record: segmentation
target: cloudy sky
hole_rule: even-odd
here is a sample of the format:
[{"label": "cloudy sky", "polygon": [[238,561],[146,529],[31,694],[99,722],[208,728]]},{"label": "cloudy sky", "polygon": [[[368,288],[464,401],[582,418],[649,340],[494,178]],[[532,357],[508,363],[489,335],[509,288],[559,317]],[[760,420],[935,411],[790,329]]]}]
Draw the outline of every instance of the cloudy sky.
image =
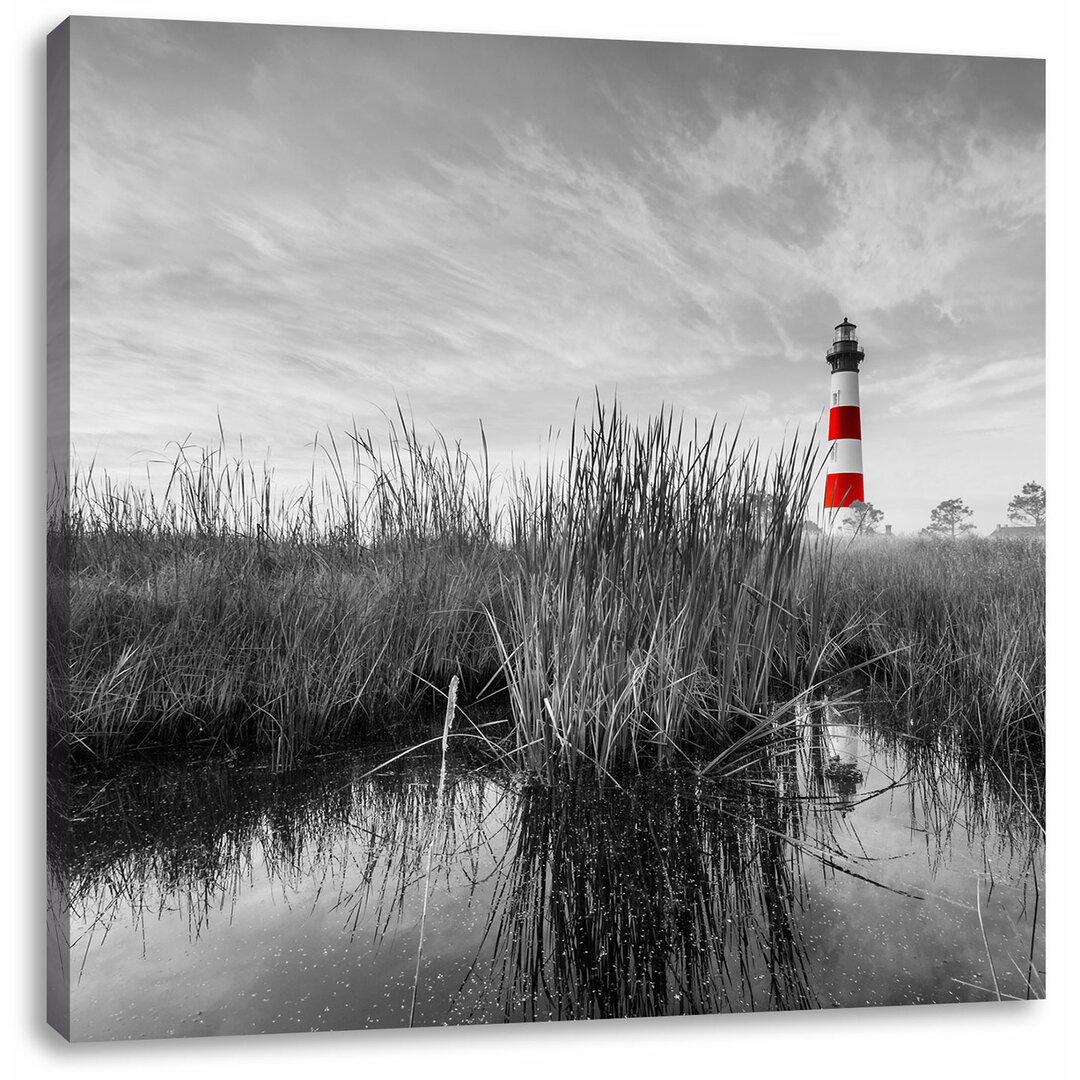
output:
[{"label": "cloudy sky", "polygon": [[351,426],[380,428],[398,398],[419,425],[475,446],[481,418],[499,460],[535,461],[552,427],[567,429],[577,400],[617,392],[628,414],[642,419],[668,404],[692,418],[738,422],[767,448],[818,421],[829,392],[824,352],[842,315],[856,321],[867,356],[862,375],[866,494],[899,532],[918,529],[939,500],[960,495],[975,510],[980,532],[991,531],[1024,481],[1044,479],[1044,87],[1041,61],[77,18],[72,35],[72,440],[79,458],[135,476],[173,440],[216,441],[217,420],[258,459],[269,449],[283,483],[299,483],[310,471],[313,436]]}]

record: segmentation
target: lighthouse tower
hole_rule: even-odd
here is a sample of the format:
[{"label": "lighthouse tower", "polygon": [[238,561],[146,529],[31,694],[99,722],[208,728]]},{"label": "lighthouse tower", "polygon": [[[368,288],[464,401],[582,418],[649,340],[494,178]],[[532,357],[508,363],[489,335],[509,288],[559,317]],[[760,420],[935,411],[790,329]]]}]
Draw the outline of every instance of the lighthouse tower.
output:
[{"label": "lighthouse tower", "polygon": [[829,445],[824,502],[825,511],[848,507],[853,501],[864,501],[864,492],[859,389],[859,367],[865,356],[855,335],[856,326],[845,317],[843,322],[836,326],[834,340],[825,358],[831,367],[828,439]]}]

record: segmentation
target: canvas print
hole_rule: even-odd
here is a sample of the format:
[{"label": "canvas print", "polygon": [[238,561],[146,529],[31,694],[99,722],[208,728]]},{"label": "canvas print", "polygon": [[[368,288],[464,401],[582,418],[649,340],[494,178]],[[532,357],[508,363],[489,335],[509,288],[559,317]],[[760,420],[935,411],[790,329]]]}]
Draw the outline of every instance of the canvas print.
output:
[{"label": "canvas print", "polygon": [[1041,60],[72,17],[49,38],[48,1020],[75,1041],[985,1002],[988,1008],[1044,997],[1045,474],[1044,469],[1044,68]]}]

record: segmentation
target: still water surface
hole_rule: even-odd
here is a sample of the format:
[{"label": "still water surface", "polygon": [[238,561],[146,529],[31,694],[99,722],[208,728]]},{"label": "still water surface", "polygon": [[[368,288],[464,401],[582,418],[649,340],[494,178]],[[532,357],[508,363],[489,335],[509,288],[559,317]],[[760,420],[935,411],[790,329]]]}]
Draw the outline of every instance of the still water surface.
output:
[{"label": "still water surface", "polygon": [[508,773],[451,766],[439,806],[437,761],[405,758],[373,774],[371,756],[338,756],[284,776],[252,763],[141,766],[80,787],[70,868],[72,1039],[113,1039],[712,1012],[842,1007],[1043,996],[1043,837],[1030,802],[1009,782],[948,752],[877,731],[850,712],[832,708],[790,750],[724,784],[691,773],[651,775],[602,793],[590,785],[551,791]]}]

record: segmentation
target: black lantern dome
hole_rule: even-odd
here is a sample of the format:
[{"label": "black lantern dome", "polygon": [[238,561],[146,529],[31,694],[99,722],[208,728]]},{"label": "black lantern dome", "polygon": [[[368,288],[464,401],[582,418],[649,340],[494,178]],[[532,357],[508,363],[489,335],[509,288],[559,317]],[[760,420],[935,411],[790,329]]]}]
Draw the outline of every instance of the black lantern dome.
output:
[{"label": "black lantern dome", "polygon": [[831,366],[833,372],[844,371],[858,371],[860,363],[864,360],[864,352],[860,347],[855,333],[856,324],[850,322],[845,315],[843,321],[835,327],[835,336],[832,344],[826,355],[826,360]]}]

